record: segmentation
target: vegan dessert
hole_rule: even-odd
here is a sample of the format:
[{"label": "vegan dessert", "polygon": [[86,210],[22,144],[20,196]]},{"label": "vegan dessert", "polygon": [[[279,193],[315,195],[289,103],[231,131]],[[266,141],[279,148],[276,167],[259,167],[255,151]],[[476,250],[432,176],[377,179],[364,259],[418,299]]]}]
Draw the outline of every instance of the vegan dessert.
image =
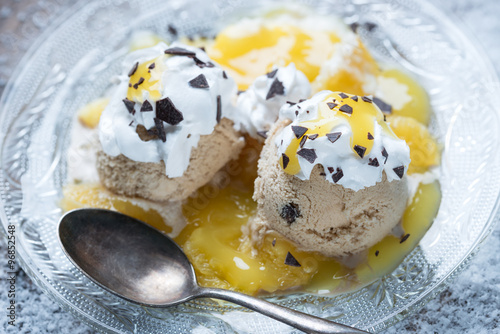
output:
[{"label": "vegan dessert", "polygon": [[[201,285],[239,290],[248,294],[305,291],[320,293],[340,293],[366,284],[392,270],[417,243],[431,223],[439,206],[440,192],[433,168],[439,164],[439,148],[426,127],[430,113],[427,95],[414,79],[399,70],[382,66],[373,59],[357,35],[338,19],[309,13],[302,14],[279,11],[240,21],[221,30],[213,40],[191,38],[193,44],[204,43],[204,49],[177,43],[158,45],[136,51],[126,58],[124,72],[99,121],[99,141],[84,145],[75,141],[73,146],[96,156],[95,168],[100,181],[83,174],[66,185],[61,205],[64,210],[86,206],[95,206],[118,210],[143,220],[174,237],[192,262]],[[93,127],[105,103],[94,103],[80,113],[81,123]],[[75,130],[89,132],[84,137],[94,138],[97,130],[76,126]],[[264,145],[259,137],[267,137]]]}]

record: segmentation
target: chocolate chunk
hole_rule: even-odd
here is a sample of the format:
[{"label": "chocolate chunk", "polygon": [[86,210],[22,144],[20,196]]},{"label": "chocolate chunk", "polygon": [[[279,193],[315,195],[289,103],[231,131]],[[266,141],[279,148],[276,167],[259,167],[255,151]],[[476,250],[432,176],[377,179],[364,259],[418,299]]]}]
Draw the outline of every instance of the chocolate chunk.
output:
[{"label": "chocolate chunk", "polygon": [[216,101],[217,105],[216,114],[216,119],[217,123],[221,123],[220,122],[222,115],[222,110],[221,95],[217,95]]},{"label": "chocolate chunk", "polygon": [[139,124],[138,124],[136,128],[136,132],[141,140],[147,142],[153,140],[158,139],[158,130],[155,125],[152,130],[147,130],[143,125]]},{"label": "chocolate chunk", "polygon": [[353,101],[358,102],[358,96],[355,95],[349,98],[353,100]]},{"label": "chocolate chunk", "polygon": [[340,132],[333,132],[335,133],[330,133],[326,134],[326,136],[331,143],[334,143],[341,137],[342,133]]},{"label": "chocolate chunk", "polygon": [[142,84],[144,82],[144,78],[142,77],[140,77],[139,81],[135,84],[133,85],[134,89],[138,89],[138,86]]},{"label": "chocolate chunk", "polygon": [[342,92],[338,95],[342,98],[348,98],[348,95]]},{"label": "chocolate chunk", "polygon": [[131,101],[126,98],[122,100],[124,103],[126,107],[130,114],[134,115],[135,113],[135,108],[134,110],[135,102]]},{"label": "chocolate chunk", "polygon": [[297,156],[298,155],[302,157],[307,161],[312,164],[316,160],[317,156],[315,152],[315,149],[309,149],[303,148],[297,152]]},{"label": "chocolate chunk", "polygon": [[308,130],[308,128],[307,127],[299,126],[293,126],[291,127],[297,139],[300,139]]},{"label": "chocolate chunk", "polygon": [[289,251],[286,256],[284,264],[287,265],[297,267],[301,267],[301,265]]},{"label": "chocolate chunk", "polygon": [[164,127],[163,121],[162,120],[158,118],[154,118],[155,126],[158,132],[157,131],[158,138],[159,138],[163,141],[161,142],[166,142],[166,133]]},{"label": "chocolate chunk", "polygon": [[379,163],[377,158],[370,158],[369,161],[368,165],[376,167],[379,167]]},{"label": "chocolate chunk", "polygon": [[393,169],[393,170],[400,179],[402,179],[404,175],[404,166],[400,166]]},{"label": "chocolate chunk", "polygon": [[303,147],[308,137],[307,136],[303,136],[301,140],[299,145],[301,149]]},{"label": "chocolate chunk", "polygon": [[283,164],[283,169],[286,169],[289,163],[289,157],[285,154],[283,152],[282,156]]},{"label": "chocolate chunk", "polygon": [[373,140],[374,139],[373,135],[369,132],[368,131],[367,138],[369,140]]},{"label": "chocolate chunk", "polygon": [[330,173],[332,173],[336,170],[332,167],[329,167],[327,168]]},{"label": "chocolate chunk", "polygon": [[225,71],[224,72],[223,70],[222,75],[224,79],[228,79],[227,75]]},{"label": "chocolate chunk", "polygon": [[333,179],[334,183],[336,183],[344,176],[343,172],[341,168],[337,168],[336,173],[334,174],[332,174],[332,181]]},{"label": "chocolate chunk", "polygon": [[353,110],[354,109],[350,106],[346,104],[342,105],[339,109],[341,111],[348,114],[352,114]]},{"label": "chocolate chunk", "polygon": [[406,241],[410,236],[410,234],[407,234],[403,236],[400,241],[400,244]]},{"label": "chocolate chunk", "polygon": [[360,145],[355,145],[354,148],[355,152],[362,158],[363,158],[366,150],[366,147],[364,147]]},{"label": "chocolate chunk", "polygon": [[195,52],[179,47],[173,47],[165,50],[164,53],[167,54],[181,56],[188,56],[193,57],[197,54]]},{"label": "chocolate chunk", "polygon": [[267,135],[268,131],[257,131],[257,135],[258,135],[263,138],[266,139],[267,139]]},{"label": "chocolate chunk", "polygon": [[194,88],[209,88],[209,85],[207,81],[205,76],[202,74],[201,74],[189,81],[189,85]]},{"label": "chocolate chunk", "polygon": [[129,124],[129,126],[132,126],[134,122],[134,120],[132,120]]},{"label": "chocolate chunk", "polygon": [[285,102],[291,105],[289,106],[292,106],[296,104],[295,102],[287,101]]},{"label": "chocolate chunk", "polygon": [[306,99],[299,99],[298,103],[299,102],[300,103],[306,101]]},{"label": "chocolate chunk", "polygon": [[139,63],[137,62],[136,62],[131,69],[128,74],[128,77],[130,77],[135,74],[135,73],[138,68]]},{"label": "chocolate chunk", "polygon": [[298,217],[302,217],[298,205],[294,203],[289,203],[282,207],[280,215],[288,224],[291,224],[295,222]]},{"label": "chocolate chunk", "polygon": [[383,147],[382,152],[381,152],[383,157],[385,157],[384,165],[387,161],[388,157],[388,153],[385,148],[386,147]]},{"label": "chocolate chunk", "polygon": [[338,104],[332,102],[328,102],[327,105],[331,110],[335,108]]},{"label": "chocolate chunk", "polygon": [[182,113],[178,110],[170,99],[167,97],[163,99],[156,102],[156,115],[158,119],[162,120],[171,125],[176,125],[181,122],[184,118]]},{"label": "chocolate chunk", "polygon": [[376,250],[375,255],[377,258],[379,254],[379,250]]},{"label": "chocolate chunk", "polygon": [[276,238],[274,238],[272,242],[272,246],[275,247],[276,243]]},{"label": "chocolate chunk", "polygon": [[362,99],[363,101],[368,103],[372,103],[372,101],[369,97],[365,96],[363,96]]},{"label": "chocolate chunk", "polygon": [[284,87],[281,81],[278,80],[278,78],[275,78],[270,88],[266,97],[266,100],[270,99],[277,95],[284,95]]},{"label": "chocolate chunk", "polygon": [[308,135],[308,139],[311,140],[316,140],[314,139],[318,138],[319,135],[317,134],[310,134],[312,135]]},{"label": "chocolate chunk", "polygon": [[378,106],[381,111],[388,114],[392,113],[392,106],[388,104],[380,99],[376,97],[373,97],[373,103]]},{"label": "chocolate chunk", "polygon": [[192,57],[191,57],[195,63],[198,67],[203,68],[207,66],[207,64],[206,63],[202,61],[198,58],[194,56]]},{"label": "chocolate chunk", "polygon": [[153,107],[149,101],[147,100],[145,100],[142,105],[140,111],[141,112],[148,112],[153,111]]},{"label": "chocolate chunk", "polygon": [[168,32],[173,35],[176,36],[177,36],[178,32],[176,28],[172,25],[169,24],[168,27]]},{"label": "chocolate chunk", "polygon": [[155,67],[155,63],[154,62],[152,63],[148,66],[148,69],[153,70]]},{"label": "chocolate chunk", "polygon": [[278,70],[279,69],[276,69],[266,74],[267,77],[270,78],[274,78],[274,77],[276,74]]}]

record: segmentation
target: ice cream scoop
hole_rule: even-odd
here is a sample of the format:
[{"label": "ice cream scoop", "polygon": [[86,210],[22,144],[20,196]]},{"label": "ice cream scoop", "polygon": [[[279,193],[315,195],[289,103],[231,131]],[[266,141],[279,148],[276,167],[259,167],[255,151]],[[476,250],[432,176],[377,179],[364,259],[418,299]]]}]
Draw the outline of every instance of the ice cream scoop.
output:
[{"label": "ice cream scoop", "polygon": [[265,228],[275,230],[297,243],[302,249],[320,252],[328,256],[346,256],[358,253],[377,243],[399,223],[407,204],[408,194],[405,172],[409,163],[409,150],[404,141],[396,137],[386,122],[382,113],[369,97],[329,92],[321,92],[304,102],[283,107],[281,111],[282,119],[270,132],[261,154],[253,198],[258,203],[258,217],[255,228]]}]

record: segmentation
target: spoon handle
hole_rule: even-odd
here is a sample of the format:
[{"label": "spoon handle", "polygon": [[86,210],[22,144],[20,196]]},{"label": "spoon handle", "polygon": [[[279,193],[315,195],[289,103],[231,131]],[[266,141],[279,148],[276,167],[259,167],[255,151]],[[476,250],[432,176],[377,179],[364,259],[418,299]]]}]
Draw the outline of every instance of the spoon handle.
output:
[{"label": "spoon handle", "polygon": [[202,297],[220,299],[234,303],[245,307],[265,315],[308,333],[320,333],[322,334],[333,333],[355,334],[368,333],[363,331],[344,325],[320,318],[287,308],[256,298],[232,291],[212,288],[200,288],[199,293],[196,297]]}]

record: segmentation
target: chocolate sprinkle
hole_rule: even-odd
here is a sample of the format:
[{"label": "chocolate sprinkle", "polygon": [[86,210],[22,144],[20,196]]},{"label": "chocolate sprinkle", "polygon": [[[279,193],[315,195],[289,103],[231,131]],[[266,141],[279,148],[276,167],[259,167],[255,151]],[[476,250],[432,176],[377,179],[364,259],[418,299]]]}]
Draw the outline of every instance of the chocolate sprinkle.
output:
[{"label": "chocolate sprinkle", "polygon": [[298,205],[294,203],[289,203],[282,207],[280,215],[288,224],[291,224],[295,222],[298,217],[302,217]]},{"label": "chocolate sprinkle", "polygon": [[228,79],[227,75],[225,71],[224,72],[223,70],[222,75],[224,79]]},{"label": "chocolate sprinkle", "polygon": [[297,267],[301,267],[301,265],[289,251],[286,256],[284,264],[287,265]]},{"label": "chocolate sprinkle", "polygon": [[129,71],[128,76],[129,77],[130,77],[135,74],[135,73],[138,68],[138,64],[140,63],[136,62],[133,66],[131,70]]},{"label": "chocolate sprinkle", "polygon": [[154,118],[155,125],[158,132],[157,133],[158,137],[163,141],[161,142],[166,142],[166,133],[164,127],[163,121],[162,120],[158,118]]},{"label": "chocolate sprinkle", "polygon": [[379,250],[376,250],[375,255],[377,258],[379,254]]},{"label": "chocolate sprinkle", "polygon": [[165,50],[164,53],[167,54],[181,56],[188,56],[193,57],[197,54],[195,52],[179,47],[173,47]]},{"label": "chocolate sprinkle", "polygon": [[368,131],[367,138],[369,140],[373,140],[374,139],[373,135],[369,132]]},{"label": "chocolate sprinkle", "polygon": [[306,99],[299,99],[298,103],[299,102],[300,103],[306,101]]},{"label": "chocolate sprinkle", "polygon": [[341,93],[338,95],[342,98],[348,98],[348,95],[342,92],[343,93]]},{"label": "chocolate sprinkle", "polygon": [[368,165],[376,167],[379,167],[379,163],[377,158],[370,158],[369,161]]},{"label": "chocolate sprinkle", "polygon": [[367,96],[363,96],[362,99],[363,101],[368,103],[372,103],[372,99],[371,99],[368,97]]},{"label": "chocolate sprinkle", "polygon": [[142,77],[140,77],[139,81],[135,84],[133,85],[134,89],[138,89],[138,86],[142,84],[144,82],[144,78]]},{"label": "chocolate sprinkle", "polygon": [[344,176],[343,172],[341,168],[337,168],[337,172],[334,174],[332,174],[332,181],[333,179],[334,183],[336,183]]},{"label": "chocolate sprinkle", "polygon": [[349,25],[351,29],[354,33],[356,33],[358,28],[359,28],[359,24],[358,22],[354,22]]},{"label": "chocolate sprinkle", "polygon": [[153,70],[155,67],[155,63],[154,62],[152,63],[148,66],[148,69]]},{"label": "chocolate sprinkle", "polygon": [[184,118],[182,113],[178,110],[170,99],[167,97],[163,99],[156,102],[156,115],[158,119],[162,120],[171,125],[176,125],[181,122]]},{"label": "chocolate sprinkle", "polygon": [[350,106],[346,104],[342,105],[339,109],[341,111],[348,114],[352,114],[353,110],[354,109]]},{"label": "chocolate sprinkle", "polygon": [[311,140],[316,140],[314,139],[318,138],[319,135],[317,134],[311,134],[313,135],[308,135],[308,139]]},{"label": "chocolate sprinkle", "polygon": [[134,115],[135,113],[135,108],[134,110],[135,102],[131,101],[126,98],[122,100],[124,103],[126,107],[130,114]]},{"label": "chocolate sprinkle", "polygon": [[353,101],[358,102],[358,96],[355,95],[349,98],[353,100]]},{"label": "chocolate sprinkle", "polygon": [[386,147],[383,147],[382,152],[381,152],[383,157],[385,158],[384,165],[387,161],[388,157],[388,153],[385,148]]},{"label": "chocolate sprinkle", "polygon": [[141,112],[148,112],[153,111],[153,107],[149,101],[147,100],[145,100],[142,105],[140,111]]},{"label": "chocolate sprinkle", "polygon": [[285,154],[283,152],[282,156],[283,162],[283,169],[286,169],[289,163],[289,157]]},{"label": "chocolate sprinkle", "polygon": [[360,145],[355,145],[354,148],[355,152],[362,158],[363,158],[366,150],[366,147],[364,147]]},{"label": "chocolate sprinkle", "polygon": [[307,136],[303,136],[301,140],[299,145],[301,149],[303,147],[305,143],[308,138]]},{"label": "chocolate sprinkle", "polygon": [[308,130],[308,128],[307,127],[299,126],[293,126],[291,127],[297,139],[300,139]]},{"label": "chocolate sprinkle", "polygon": [[296,104],[295,102],[287,101],[285,102],[291,105],[289,106],[292,106]]},{"label": "chocolate sprinkle", "polygon": [[373,103],[379,107],[382,112],[390,114],[391,112],[392,114],[392,106],[388,104],[380,99],[376,97],[373,97]]},{"label": "chocolate sprinkle", "polygon": [[175,36],[178,34],[177,29],[172,25],[168,25],[168,32]]},{"label": "chocolate sprinkle", "polygon": [[334,143],[341,137],[342,133],[340,132],[333,132],[335,133],[330,133],[326,134],[326,136],[331,143]]},{"label": "chocolate sprinkle", "polygon": [[393,170],[400,179],[402,179],[404,175],[404,166],[400,166],[393,169]]},{"label": "chocolate sprinkle", "polygon": [[196,88],[209,88],[209,85],[207,81],[205,76],[202,74],[201,74],[196,77],[188,82],[191,87]]},{"label": "chocolate sprinkle", "polygon": [[257,131],[257,135],[258,135],[263,138],[266,139],[267,139],[267,132],[269,131]]},{"label": "chocolate sprinkle", "polygon": [[278,80],[278,78],[275,78],[270,88],[266,97],[266,100],[270,99],[277,95],[284,95],[284,87],[281,81]]},{"label": "chocolate sprinkle", "polygon": [[335,108],[338,104],[332,102],[328,102],[327,105],[331,110]]},{"label": "chocolate sprinkle", "polygon": [[295,112],[296,117],[297,115],[298,117],[299,112],[297,109]]},{"label": "chocolate sprinkle", "polygon": [[312,164],[316,160],[317,156],[315,152],[315,149],[309,149],[303,148],[297,152],[297,156],[298,155],[302,157],[307,161]]},{"label": "chocolate sprinkle", "polygon": [[405,234],[407,235],[404,235],[400,241],[400,244],[404,242],[409,238],[410,234]]},{"label": "chocolate sprinkle", "polygon": [[216,118],[217,123],[221,123],[220,122],[222,115],[222,110],[221,95],[217,95],[216,101],[217,105]]},{"label": "chocolate sprinkle", "polygon": [[274,77],[276,74],[278,70],[279,69],[276,69],[266,74],[267,77],[270,78],[274,78]]}]

